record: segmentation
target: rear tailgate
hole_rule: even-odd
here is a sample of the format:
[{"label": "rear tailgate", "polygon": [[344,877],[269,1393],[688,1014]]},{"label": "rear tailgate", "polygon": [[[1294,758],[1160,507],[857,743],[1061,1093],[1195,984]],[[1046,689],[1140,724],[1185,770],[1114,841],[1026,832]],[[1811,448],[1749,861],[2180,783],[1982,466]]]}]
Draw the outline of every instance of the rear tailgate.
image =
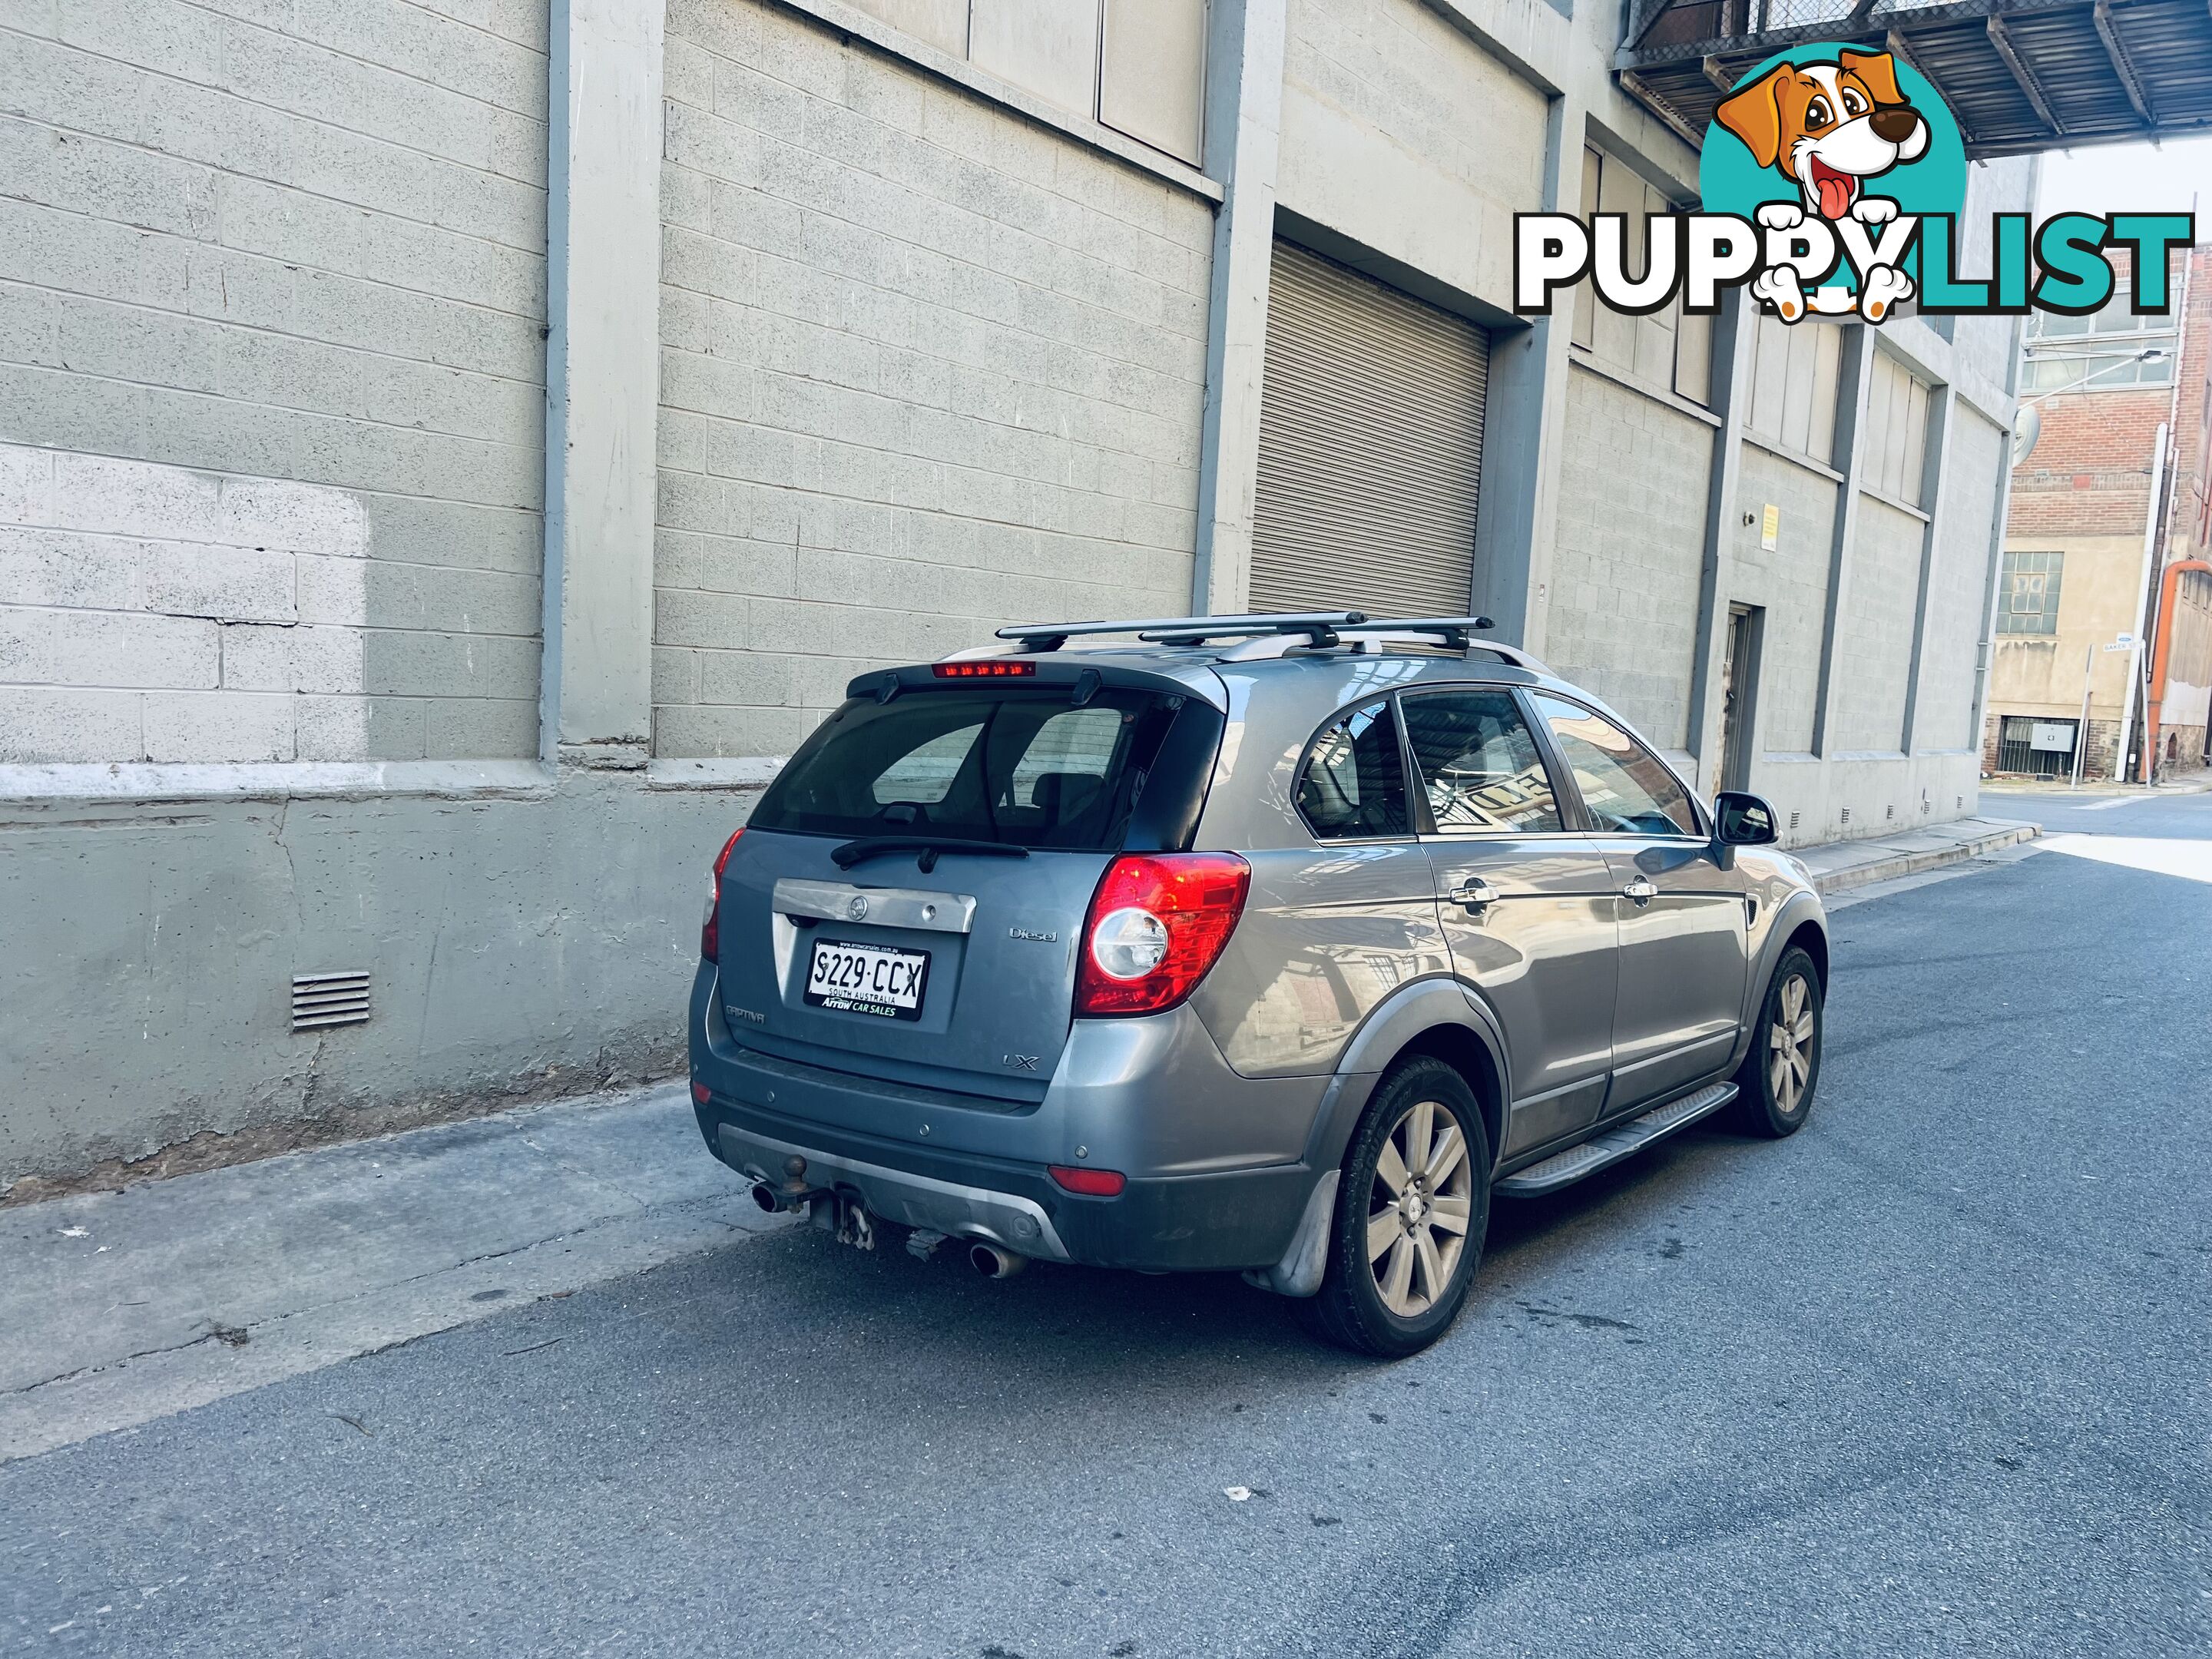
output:
[{"label": "rear tailgate", "polygon": [[915,854],[880,856],[846,871],[830,856],[840,842],[820,836],[751,832],[741,840],[723,877],[721,989],[729,1030],[738,1044],[809,1064],[987,1097],[1016,1107],[1041,1100],[1069,1032],[1077,943],[1091,897],[1112,854],[1095,852],[1040,852],[1017,858],[943,853],[926,876]]}]

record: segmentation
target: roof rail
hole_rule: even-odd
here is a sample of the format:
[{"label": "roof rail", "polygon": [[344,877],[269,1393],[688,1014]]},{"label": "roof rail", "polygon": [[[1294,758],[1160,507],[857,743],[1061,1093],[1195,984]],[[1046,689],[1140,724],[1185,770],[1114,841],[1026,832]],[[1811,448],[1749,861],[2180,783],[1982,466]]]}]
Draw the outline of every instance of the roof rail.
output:
[{"label": "roof rail", "polygon": [[1496,625],[1490,617],[1477,615],[1455,617],[1401,618],[1369,618],[1356,630],[1361,634],[1428,635],[1436,636],[1448,649],[1464,650],[1470,646],[1472,632],[1488,630]]},{"label": "roof rail", "polygon": [[1031,652],[1054,652],[1072,637],[1130,633],[1148,642],[1196,644],[1209,639],[1282,635],[1304,635],[1316,647],[1336,643],[1338,630],[1366,623],[1364,613],[1349,611],[1331,613],[1273,613],[1151,619],[1025,624],[996,629],[998,638],[1017,641]]}]

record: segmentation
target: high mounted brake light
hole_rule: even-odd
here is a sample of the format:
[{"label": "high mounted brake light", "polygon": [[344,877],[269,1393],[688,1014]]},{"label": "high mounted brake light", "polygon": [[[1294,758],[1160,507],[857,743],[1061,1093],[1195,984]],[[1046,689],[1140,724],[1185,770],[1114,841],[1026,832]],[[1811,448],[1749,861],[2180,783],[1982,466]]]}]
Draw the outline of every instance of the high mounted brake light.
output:
[{"label": "high mounted brake light", "polygon": [[1032,661],[1002,659],[980,659],[938,663],[933,666],[933,674],[939,678],[1034,677],[1036,666]]},{"label": "high mounted brake light", "polygon": [[1233,853],[1190,853],[1121,856],[1109,866],[1094,896],[1085,924],[1075,994],[1077,1015],[1145,1015],[1174,1007],[1187,998],[1217,960],[1241,915],[1249,887],[1250,866]]},{"label": "high mounted brake light", "polygon": [[721,879],[732,852],[744,832],[742,827],[732,834],[714,862],[709,903],[702,926],[701,952],[703,960],[716,961],[719,957],[719,913]]}]

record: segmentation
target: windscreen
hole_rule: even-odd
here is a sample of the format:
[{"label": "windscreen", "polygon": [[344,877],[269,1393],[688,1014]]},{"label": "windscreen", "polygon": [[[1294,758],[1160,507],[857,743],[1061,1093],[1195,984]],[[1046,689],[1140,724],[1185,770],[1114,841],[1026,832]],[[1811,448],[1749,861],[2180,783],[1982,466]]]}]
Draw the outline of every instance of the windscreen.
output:
[{"label": "windscreen", "polygon": [[1132,807],[1182,698],[1106,687],[1077,707],[1064,688],[963,687],[909,691],[885,702],[858,698],[844,704],[805,742],[769,787],[748,823],[759,829],[851,836],[919,836],[994,842],[1044,849],[1117,850]]}]

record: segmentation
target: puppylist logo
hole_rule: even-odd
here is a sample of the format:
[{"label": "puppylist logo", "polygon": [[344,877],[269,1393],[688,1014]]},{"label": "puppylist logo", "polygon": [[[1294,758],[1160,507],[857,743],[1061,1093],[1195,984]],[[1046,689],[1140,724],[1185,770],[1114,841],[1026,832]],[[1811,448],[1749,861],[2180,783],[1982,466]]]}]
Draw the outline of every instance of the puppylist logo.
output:
[{"label": "puppylist logo", "polygon": [[2129,304],[2136,314],[2167,313],[2169,250],[2194,242],[2193,214],[2057,215],[2032,228],[2028,214],[1992,214],[1987,276],[1960,274],[1967,161],[1956,121],[1929,82],[1889,54],[1832,42],[1796,47],[1757,65],[1717,106],[1700,155],[1701,212],[1650,216],[1643,271],[1627,270],[1628,218],[1618,213],[1516,215],[1514,310],[1522,315],[1549,315],[1556,291],[1589,278],[1600,301],[1618,312],[1647,315],[1680,301],[1692,313],[1717,313],[1723,289],[1738,286],[1787,324],[1815,316],[1882,323],[1908,300],[1927,314],[2020,314],[2032,308],[2081,316],[2105,307],[2117,287],[2106,248],[2132,250]]}]

